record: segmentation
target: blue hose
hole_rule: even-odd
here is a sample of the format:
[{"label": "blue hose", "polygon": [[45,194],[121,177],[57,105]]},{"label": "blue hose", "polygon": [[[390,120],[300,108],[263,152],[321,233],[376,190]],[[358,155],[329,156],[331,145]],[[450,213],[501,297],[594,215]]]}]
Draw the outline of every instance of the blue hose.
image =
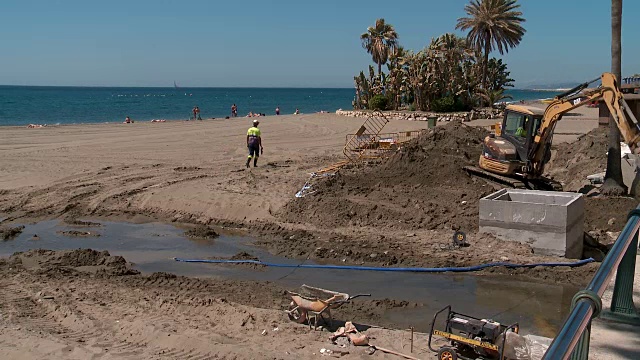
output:
[{"label": "blue hose", "polygon": [[174,261],[194,263],[240,264],[254,264],[272,267],[289,268],[335,269],[340,270],[355,270],[378,271],[405,272],[423,272],[428,273],[451,272],[465,272],[478,271],[486,268],[503,266],[509,268],[532,268],[540,266],[543,267],[556,267],[560,266],[577,267],[596,261],[592,258],[586,259],[570,263],[559,262],[555,263],[514,264],[507,262],[497,262],[465,267],[451,267],[433,268],[411,267],[398,268],[394,267],[349,266],[345,265],[339,265],[291,264],[268,263],[255,260],[218,260],[196,259],[188,259],[174,258]]}]

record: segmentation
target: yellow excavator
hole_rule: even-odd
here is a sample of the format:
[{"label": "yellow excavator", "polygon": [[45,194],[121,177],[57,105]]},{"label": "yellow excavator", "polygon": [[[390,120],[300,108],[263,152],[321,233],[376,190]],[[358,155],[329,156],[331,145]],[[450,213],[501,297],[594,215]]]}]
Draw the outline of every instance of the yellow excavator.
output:
[{"label": "yellow excavator", "polygon": [[[496,126],[495,134],[491,134],[484,139],[483,150],[479,160],[479,167],[468,166],[464,169],[472,175],[479,176],[501,184],[516,188],[562,191],[561,184],[543,176],[545,166],[551,157],[551,146],[555,126],[562,116],[572,110],[597,100],[604,102],[609,109],[622,137],[634,154],[640,152],[640,126],[623,97],[614,74],[604,72],[601,77],[582,84],[555,97],[545,109],[516,104],[506,105],[501,126]],[[601,79],[601,85],[594,89],[586,90],[590,84]]]}]

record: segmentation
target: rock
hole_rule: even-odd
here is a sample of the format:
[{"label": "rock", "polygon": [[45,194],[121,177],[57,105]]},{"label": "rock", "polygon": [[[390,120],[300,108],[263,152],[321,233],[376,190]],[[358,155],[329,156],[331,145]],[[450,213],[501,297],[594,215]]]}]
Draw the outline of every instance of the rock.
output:
[{"label": "rock", "polygon": [[[392,111],[385,111],[384,113],[389,119],[411,121],[427,121],[429,116],[436,116],[438,122],[445,121],[466,122],[477,119],[490,119],[500,117],[502,111],[497,109],[479,109],[468,112],[464,112],[441,114],[416,111],[410,112],[404,111],[400,112]],[[370,116],[371,112],[366,110],[356,110],[352,111],[338,110],[335,114],[349,117],[364,118]]]},{"label": "rock", "polygon": [[611,226],[615,223],[616,219],[614,218],[612,218],[608,220],[607,224],[610,226]]},{"label": "rock", "polygon": [[376,253],[372,253],[371,255],[370,253],[370,258],[374,259],[379,255]]},{"label": "rock", "polygon": [[620,231],[616,232],[607,231],[606,234],[609,238],[610,240],[615,241],[617,239],[621,232]]}]

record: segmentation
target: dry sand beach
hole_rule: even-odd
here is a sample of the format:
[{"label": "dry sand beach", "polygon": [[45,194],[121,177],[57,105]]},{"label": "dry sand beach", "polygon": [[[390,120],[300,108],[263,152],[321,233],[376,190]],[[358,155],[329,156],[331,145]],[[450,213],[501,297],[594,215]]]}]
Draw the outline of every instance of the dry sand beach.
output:
[{"label": "dry sand beach", "polygon": [[[486,129],[451,123],[442,124],[385,161],[362,168],[345,168],[338,175],[317,184],[317,193],[297,200],[294,196],[313,172],[341,160],[345,136],[358,129],[363,120],[330,114],[313,114],[260,117],[265,152],[256,168],[245,169],[246,149],[243,145],[250,118],[221,119],[191,122],[79,125],[40,128],[4,127],[0,132],[0,211],[2,226],[49,219],[70,223],[83,219],[137,222],[160,221],[182,224],[204,224],[222,232],[230,228],[256,238],[256,244],[283,257],[356,265],[397,266],[468,266],[507,259],[516,263],[549,262],[559,259],[536,255],[528,246],[504,241],[477,233],[478,199],[494,190],[488,183],[468,177],[460,167],[476,162]],[[130,270],[124,259],[86,250],[67,253],[35,251],[0,260],[0,324],[0,358],[60,358],[83,359],[160,358],[202,359],[207,358],[313,358],[324,347],[345,358],[369,358],[361,348],[342,348],[328,343],[328,332],[309,331],[307,327],[290,322],[282,311],[288,302],[280,285],[261,282],[187,278],[161,273],[146,276]],[[556,157],[548,170],[560,180],[569,184],[583,163],[602,164],[606,148],[597,130],[578,139],[578,134],[597,128],[596,109],[584,109],[558,124],[555,146],[579,150],[583,157]],[[625,214],[636,202],[625,197],[604,202],[596,197],[587,199],[585,229],[604,244],[624,226]],[[579,268],[491,269],[477,275],[504,274],[540,283],[585,285],[598,267],[596,263]],[[411,302],[364,299],[340,309],[340,319],[395,328],[396,324],[380,315],[393,308],[419,306]],[[408,353],[408,332],[372,327],[365,331],[379,345]],[[384,132],[426,130],[426,122],[390,121]],[[471,247],[448,249],[454,230],[466,231]],[[422,334],[414,356],[429,357]],[[578,190],[582,183],[573,181],[571,190]],[[375,358],[396,358],[376,352]],[[487,126],[496,120],[473,123]]]}]

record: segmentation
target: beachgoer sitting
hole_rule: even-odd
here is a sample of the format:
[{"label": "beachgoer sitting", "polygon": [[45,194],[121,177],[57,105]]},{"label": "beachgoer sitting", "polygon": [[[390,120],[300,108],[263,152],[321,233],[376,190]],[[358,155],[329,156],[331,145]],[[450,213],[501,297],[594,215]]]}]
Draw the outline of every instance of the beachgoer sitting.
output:
[{"label": "beachgoer sitting", "polygon": [[124,122],[125,123],[134,123],[134,121],[129,118],[131,117],[127,116],[126,117],[126,118]]},{"label": "beachgoer sitting", "polygon": [[299,114],[299,109],[296,108],[295,112],[293,113],[295,114]]}]

